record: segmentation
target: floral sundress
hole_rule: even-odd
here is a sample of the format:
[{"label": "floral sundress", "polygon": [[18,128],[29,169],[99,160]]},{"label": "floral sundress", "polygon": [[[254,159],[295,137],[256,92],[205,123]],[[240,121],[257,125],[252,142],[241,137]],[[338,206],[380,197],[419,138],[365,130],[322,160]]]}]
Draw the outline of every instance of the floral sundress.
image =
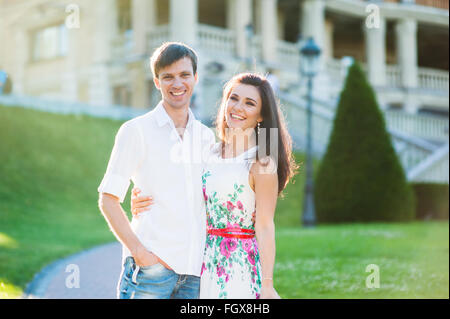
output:
[{"label": "floral sundress", "polygon": [[[257,242],[254,233],[254,225],[252,221],[252,215],[255,210],[255,194],[248,182],[250,165],[255,156],[257,147],[252,148],[234,158],[223,159],[218,150],[221,144],[216,144],[209,160],[205,166],[202,176],[203,193],[206,205],[207,229],[218,231],[219,235],[211,231],[207,233],[204,258],[202,266],[200,290],[200,298],[239,299],[256,299],[260,298],[261,282],[261,266]],[[232,229],[235,236],[224,236],[219,233],[224,229]]]}]

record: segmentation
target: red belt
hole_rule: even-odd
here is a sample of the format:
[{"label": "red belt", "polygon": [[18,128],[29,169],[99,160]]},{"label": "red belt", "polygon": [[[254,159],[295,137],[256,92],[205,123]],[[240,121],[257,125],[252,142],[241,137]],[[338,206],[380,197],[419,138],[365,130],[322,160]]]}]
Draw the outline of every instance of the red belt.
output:
[{"label": "red belt", "polygon": [[247,229],[237,228],[226,227],[228,228],[222,228],[218,229],[210,228],[207,231],[208,234],[212,235],[225,237],[230,238],[234,238],[247,239],[252,238],[256,235],[254,230]]}]

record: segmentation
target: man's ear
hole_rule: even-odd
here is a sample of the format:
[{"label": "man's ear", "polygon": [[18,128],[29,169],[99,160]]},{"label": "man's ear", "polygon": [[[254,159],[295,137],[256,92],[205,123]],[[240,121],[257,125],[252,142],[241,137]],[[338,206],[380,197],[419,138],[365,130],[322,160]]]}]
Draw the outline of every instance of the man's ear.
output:
[{"label": "man's ear", "polygon": [[159,90],[160,90],[160,86],[159,79],[156,77],[154,77],[153,80],[154,83],[156,88]]},{"label": "man's ear", "polygon": [[196,72],[194,76],[195,82],[197,85],[198,83],[198,72]]}]

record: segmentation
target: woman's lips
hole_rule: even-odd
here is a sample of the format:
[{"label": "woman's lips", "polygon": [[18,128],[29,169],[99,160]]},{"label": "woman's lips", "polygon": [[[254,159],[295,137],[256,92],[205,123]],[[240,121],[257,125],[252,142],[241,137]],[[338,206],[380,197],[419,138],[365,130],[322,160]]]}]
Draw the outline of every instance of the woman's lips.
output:
[{"label": "woman's lips", "polygon": [[232,113],[230,113],[230,118],[234,120],[241,121],[245,120],[245,118],[239,115]]}]

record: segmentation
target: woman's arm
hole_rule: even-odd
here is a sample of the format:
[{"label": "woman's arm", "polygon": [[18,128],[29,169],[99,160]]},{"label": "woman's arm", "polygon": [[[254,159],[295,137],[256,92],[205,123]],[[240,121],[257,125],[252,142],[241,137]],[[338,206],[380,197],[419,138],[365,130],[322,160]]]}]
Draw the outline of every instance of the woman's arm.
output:
[{"label": "woman's arm", "polygon": [[275,171],[269,169],[271,165],[263,166],[259,163],[255,163],[252,168],[251,175],[254,185],[256,205],[256,212],[255,231],[258,244],[262,270],[262,283],[261,298],[280,298],[273,286],[273,273],[275,258],[275,235],[274,216],[278,194],[278,177]]}]

